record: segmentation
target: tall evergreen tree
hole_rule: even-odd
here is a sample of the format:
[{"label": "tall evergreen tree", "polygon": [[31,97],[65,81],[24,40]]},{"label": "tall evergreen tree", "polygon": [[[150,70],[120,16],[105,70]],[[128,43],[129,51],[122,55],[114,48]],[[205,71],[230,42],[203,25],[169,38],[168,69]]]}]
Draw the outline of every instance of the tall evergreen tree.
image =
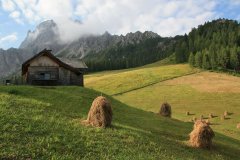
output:
[{"label": "tall evergreen tree", "polygon": [[187,55],[188,53],[188,49],[187,44],[184,40],[183,42],[179,43],[176,48],[175,51],[176,62],[179,63],[186,62],[188,57]]},{"label": "tall evergreen tree", "polygon": [[235,47],[231,50],[230,55],[230,64],[232,69],[237,70],[239,67],[239,62],[240,64],[239,60],[239,56],[237,51],[237,47]]},{"label": "tall evergreen tree", "polygon": [[191,52],[189,56],[189,60],[188,61],[191,66],[194,66],[195,64],[195,58],[193,53]]},{"label": "tall evergreen tree", "polygon": [[210,69],[211,67],[209,58],[208,53],[206,50],[203,54],[203,55],[202,59],[203,57],[202,62],[202,68],[205,69]]},{"label": "tall evergreen tree", "polygon": [[202,53],[201,52],[197,52],[195,56],[195,66],[201,68],[202,66]]}]

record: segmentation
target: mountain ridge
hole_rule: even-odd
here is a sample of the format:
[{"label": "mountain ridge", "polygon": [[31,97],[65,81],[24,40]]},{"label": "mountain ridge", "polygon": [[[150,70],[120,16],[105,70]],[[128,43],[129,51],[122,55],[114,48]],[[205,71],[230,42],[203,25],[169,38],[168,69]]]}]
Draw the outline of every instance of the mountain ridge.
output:
[{"label": "mountain ridge", "polygon": [[[123,46],[130,44],[136,44],[147,39],[152,38],[159,37],[159,35],[150,31],[147,31],[143,33],[138,31],[134,33],[129,33],[124,36],[122,35],[112,35],[106,31],[106,32],[101,35],[86,35],[78,38],[77,40],[69,42],[65,42],[61,40],[59,30],[57,24],[52,20],[48,20],[41,23],[32,31],[29,30],[26,37],[22,42],[18,48],[11,48],[6,50],[0,49],[0,78],[8,75],[16,70],[18,70],[22,63],[29,58],[35,54],[36,54],[45,48],[51,49],[55,55],[59,57],[76,58],[83,58],[89,54],[99,53],[99,52],[117,44],[121,44]],[[9,60],[13,57],[14,61]]]},{"label": "mountain ridge", "polygon": [[[175,58],[175,63],[186,63],[190,57],[191,59],[191,65],[201,68],[217,70],[231,70],[240,71],[240,23],[234,20],[222,19],[218,19],[210,22],[206,22],[196,28],[193,28],[188,34],[182,35],[178,35],[174,37],[162,37],[156,33],[149,31],[142,32],[138,31],[133,33],[131,32],[125,35],[111,35],[110,33],[106,32],[100,35],[87,35],[79,37],[76,41],[64,42],[61,38],[58,28],[54,21],[50,20],[44,22],[38,25],[34,31],[29,31],[27,36],[18,49],[0,50],[0,68],[2,71],[0,77],[6,76],[19,67],[23,61],[45,48],[50,48],[57,57],[72,58],[80,58],[84,60],[89,67],[89,71],[93,72],[105,70],[111,70],[129,68],[141,66],[161,60],[171,55]],[[196,59],[198,59],[198,63],[194,64]],[[14,61],[9,60],[14,57]],[[200,63],[202,61],[205,63]]]}]

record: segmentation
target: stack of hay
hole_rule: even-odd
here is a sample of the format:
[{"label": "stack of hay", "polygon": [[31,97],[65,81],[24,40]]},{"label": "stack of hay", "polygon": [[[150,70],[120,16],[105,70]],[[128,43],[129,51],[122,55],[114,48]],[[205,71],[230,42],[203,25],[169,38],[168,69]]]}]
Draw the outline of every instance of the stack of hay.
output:
[{"label": "stack of hay", "polygon": [[210,113],[209,116],[209,118],[213,118],[214,117],[212,113]]},{"label": "stack of hay", "polygon": [[103,127],[101,128],[109,127],[111,126],[112,116],[113,115],[111,105],[109,101],[104,97],[102,96],[98,96],[93,102],[88,114],[88,119],[83,122],[84,124],[91,125],[95,127]]},{"label": "stack of hay", "polygon": [[165,117],[171,117],[171,112],[172,114],[171,110],[171,106],[166,102],[162,104],[160,109],[159,114]]},{"label": "stack of hay", "polygon": [[197,120],[196,116],[195,118],[194,116],[192,119],[193,122],[196,122]]},{"label": "stack of hay", "polygon": [[229,115],[230,114],[226,111],[225,110],[224,115],[225,117]]},{"label": "stack of hay", "polygon": [[199,120],[197,120],[194,125],[194,129],[193,130],[190,134],[190,138],[189,142],[192,147],[201,148],[207,148],[207,149],[211,148],[212,144],[212,139],[215,135],[213,131],[207,123],[203,121]]},{"label": "stack of hay", "polygon": [[237,124],[237,129],[240,129],[240,123]]}]

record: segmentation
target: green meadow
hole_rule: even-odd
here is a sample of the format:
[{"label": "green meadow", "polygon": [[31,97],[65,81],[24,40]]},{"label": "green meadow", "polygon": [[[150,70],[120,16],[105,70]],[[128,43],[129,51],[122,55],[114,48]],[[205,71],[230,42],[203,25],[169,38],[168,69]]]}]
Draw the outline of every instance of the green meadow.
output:
[{"label": "green meadow", "polygon": [[93,99],[102,93],[85,88],[77,87],[41,87],[19,86],[0,86],[0,123],[1,127],[0,132],[0,158],[3,159],[175,159],[239,159],[239,151],[240,141],[217,132],[214,141],[214,145],[212,150],[195,149],[187,146],[188,135],[192,129],[192,123],[179,121],[179,120],[160,117],[154,113],[135,108],[120,102],[108,96],[112,104],[114,116],[112,128],[103,129],[83,126],[80,121],[86,118]]},{"label": "green meadow", "polygon": [[158,65],[158,63],[156,63],[156,64],[138,68],[125,70],[101,72],[85,76],[86,80],[85,83],[86,87],[94,89],[107,94],[110,95],[114,95],[123,93],[127,92],[152,85],[165,80],[175,78],[184,75],[192,74],[197,72],[200,70],[193,68],[192,68],[188,65],[184,64],[170,65],[166,66]]},{"label": "green meadow", "polygon": [[[107,94],[114,94],[113,97],[129,105],[146,111],[150,111],[156,113],[158,112],[162,103],[166,101],[172,105],[173,113],[173,118],[186,122],[190,122],[192,119],[197,118],[199,119],[202,115],[212,123],[212,128],[216,131],[236,139],[240,140],[240,131],[236,127],[237,123],[240,123],[240,78],[222,73],[217,73],[199,70],[191,68],[188,64],[166,65],[162,66],[160,61],[140,68],[124,71],[119,71],[115,74],[110,72],[105,72],[105,74],[101,76],[97,74],[88,76],[86,79],[86,86],[100,91]],[[231,114],[224,120],[220,120],[226,110]],[[128,85],[132,83],[139,86],[135,89]],[[98,82],[99,76],[104,79],[110,79],[108,82],[107,80]],[[210,113],[214,114],[214,118],[208,118]],[[139,80],[140,74],[142,78],[147,76],[147,80],[143,79]],[[123,79],[118,77],[132,77]],[[190,115],[186,115],[186,112],[190,112]],[[151,73],[156,73],[152,77]],[[90,83],[95,80],[97,81],[94,83]],[[153,84],[148,85],[150,81]]]},{"label": "green meadow", "polygon": [[[86,84],[84,88],[75,86],[58,87],[18,86],[0,86],[0,123],[1,127],[0,132],[0,159],[145,159],[156,159],[209,160],[215,159],[219,160],[232,159],[239,160],[240,146],[240,131],[236,129],[236,125],[240,120],[240,109],[239,104],[240,82],[239,78],[223,74],[203,71],[189,67],[187,64],[167,65],[163,65],[157,61],[157,63],[134,69],[101,72],[85,76]],[[82,125],[81,121],[87,118],[87,115],[92,102],[96,97],[101,95],[106,96],[111,102],[113,109],[113,118],[112,127],[104,129],[89,127]],[[202,114],[206,119],[210,112],[216,117],[210,119],[211,125],[215,133],[212,149],[209,150],[193,148],[188,145],[189,134],[192,130],[193,124],[190,120],[194,117],[199,118]],[[172,118],[164,118],[155,113],[159,112],[160,105],[165,101],[169,102],[172,106],[173,113]],[[231,113],[226,120],[219,119],[225,110]],[[188,110],[191,115],[185,115]]]}]

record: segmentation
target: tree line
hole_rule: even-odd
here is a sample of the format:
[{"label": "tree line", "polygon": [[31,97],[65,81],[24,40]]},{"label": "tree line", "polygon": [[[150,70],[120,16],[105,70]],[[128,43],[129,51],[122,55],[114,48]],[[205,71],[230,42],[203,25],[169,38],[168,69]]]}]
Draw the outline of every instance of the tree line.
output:
[{"label": "tree line", "polygon": [[239,72],[240,68],[240,24],[236,21],[224,19],[219,19],[214,21],[205,23],[204,25],[200,25],[197,29],[194,28],[189,34],[182,37],[181,41],[179,41],[175,50],[176,62],[180,63],[183,62],[189,62],[190,65],[201,68],[205,69],[218,70],[233,70]]},{"label": "tree line", "polygon": [[147,39],[139,43],[129,43],[128,45],[122,46],[118,44],[107,49],[99,53],[94,53],[90,54],[84,58],[84,60],[88,67],[88,71],[92,72],[106,70],[110,70],[123,69],[141,66],[147,64],[152,63],[165,58],[169,56],[174,52],[173,47],[176,44],[171,40],[173,39],[158,37],[160,38],[153,38]]},{"label": "tree line", "polygon": [[140,43],[130,43],[127,45],[118,45],[112,46],[102,52],[90,54],[84,59],[89,68],[89,72],[96,71],[122,69],[140,66],[161,60],[173,54],[174,54],[176,63],[184,63],[188,62],[192,66],[206,69],[219,70],[234,70],[238,72],[240,71],[240,25],[237,21],[225,19],[217,19],[194,28],[192,30],[188,35],[178,36],[167,38],[163,38],[163,37],[146,39]]}]

